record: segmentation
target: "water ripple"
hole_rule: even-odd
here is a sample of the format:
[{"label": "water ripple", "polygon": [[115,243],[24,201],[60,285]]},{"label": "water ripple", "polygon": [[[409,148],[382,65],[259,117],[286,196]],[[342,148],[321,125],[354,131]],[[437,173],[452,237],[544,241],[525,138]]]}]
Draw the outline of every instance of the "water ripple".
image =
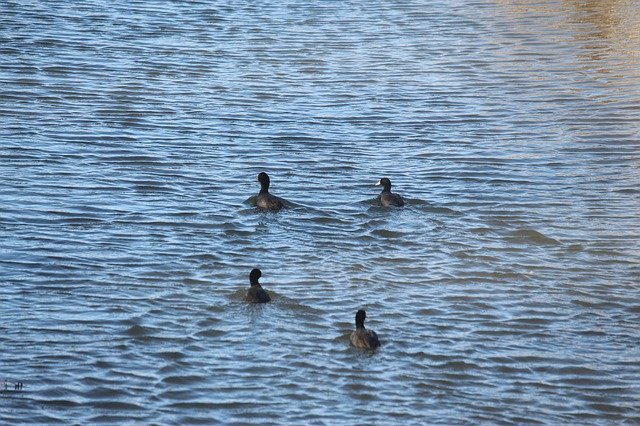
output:
[{"label": "water ripple", "polygon": [[[435,1],[367,4],[287,1],[270,4],[149,4],[145,2],[3,2],[0,15],[0,249],[3,355],[0,365],[9,386],[0,396],[2,422],[109,424],[276,424],[431,423],[592,424],[640,422],[637,278],[640,272],[638,141],[640,135],[638,6],[632,2]],[[372,354],[349,348],[348,337],[358,308],[368,309],[367,324],[379,334],[384,345]],[[258,192],[256,174],[270,172],[273,192],[289,200],[289,208],[277,214],[257,212],[247,200]],[[273,304],[249,307],[243,300],[250,268],[261,267]],[[391,210],[378,207],[376,180],[388,175],[408,206]],[[25,389],[13,391],[8,383],[21,381]]]}]

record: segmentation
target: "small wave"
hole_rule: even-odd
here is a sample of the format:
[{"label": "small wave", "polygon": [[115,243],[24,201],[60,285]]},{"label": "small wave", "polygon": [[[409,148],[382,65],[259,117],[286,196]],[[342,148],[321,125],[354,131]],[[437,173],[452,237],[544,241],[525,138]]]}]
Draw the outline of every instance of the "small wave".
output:
[{"label": "small wave", "polygon": [[128,328],[124,333],[128,335],[137,338],[150,336],[152,333],[152,329],[147,327],[145,327],[137,324]]},{"label": "small wave", "polygon": [[223,336],[226,334],[224,330],[209,329],[207,330],[203,330],[196,333],[196,336],[206,338],[218,338]]},{"label": "small wave", "polygon": [[203,381],[204,377],[200,375],[183,375],[179,376],[168,376],[163,378],[161,382],[172,385],[187,385],[199,383]]},{"label": "small wave", "polygon": [[373,235],[385,238],[400,238],[406,236],[407,234],[403,232],[381,229],[376,229],[371,232]]},{"label": "small wave", "polygon": [[48,400],[43,400],[39,401],[41,404],[46,405],[50,405],[62,408],[72,408],[81,405],[79,402],[69,400],[65,399],[52,399]]},{"label": "small wave", "polygon": [[117,411],[133,411],[142,410],[145,408],[140,405],[132,403],[119,401],[102,401],[98,402],[94,402],[89,404],[95,408],[112,410]]},{"label": "small wave", "polygon": [[515,241],[538,245],[561,245],[560,241],[545,235],[540,232],[530,229],[522,229],[514,231],[510,234],[511,239]]}]

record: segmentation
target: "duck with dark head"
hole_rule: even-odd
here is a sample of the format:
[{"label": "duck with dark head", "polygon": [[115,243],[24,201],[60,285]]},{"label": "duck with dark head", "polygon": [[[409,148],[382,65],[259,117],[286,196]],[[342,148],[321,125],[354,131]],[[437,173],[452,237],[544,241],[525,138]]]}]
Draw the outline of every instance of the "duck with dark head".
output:
[{"label": "duck with dark head", "polygon": [[266,172],[262,172],[258,174],[257,179],[261,185],[261,189],[259,193],[255,199],[255,205],[262,210],[269,211],[278,211],[285,207],[285,200],[272,194],[269,192],[270,180],[269,176]]},{"label": "duck with dark head", "polygon": [[355,317],[356,329],[350,334],[350,341],[352,345],[358,348],[373,349],[380,347],[380,341],[375,331],[366,329],[364,325],[364,322],[366,318],[366,312],[363,310],[358,310]]},{"label": "duck with dark head", "polygon": [[384,207],[401,207],[405,205],[403,198],[398,194],[391,192],[391,183],[390,179],[384,177],[378,181],[376,185],[384,187],[379,197],[380,204]]},{"label": "duck with dark head", "polygon": [[249,276],[250,284],[250,288],[247,290],[245,298],[247,302],[254,303],[268,303],[271,299],[267,291],[262,288],[258,281],[262,274],[260,269],[255,268],[251,271]]}]

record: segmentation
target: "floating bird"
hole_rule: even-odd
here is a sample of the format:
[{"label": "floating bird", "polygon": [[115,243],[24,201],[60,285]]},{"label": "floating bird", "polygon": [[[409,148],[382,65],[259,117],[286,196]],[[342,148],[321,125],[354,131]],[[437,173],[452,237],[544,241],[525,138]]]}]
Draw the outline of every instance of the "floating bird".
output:
[{"label": "floating bird", "polygon": [[350,334],[350,341],[352,345],[359,348],[374,349],[380,346],[380,342],[375,331],[365,329],[364,324],[366,313],[364,310],[358,310],[355,317],[356,329]]},{"label": "floating bird", "polygon": [[251,287],[247,290],[246,297],[246,301],[253,303],[268,303],[271,299],[267,291],[263,289],[258,280],[262,275],[261,270],[256,268],[251,271],[249,276]]},{"label": "floating bird", "polygon": [[285,200],[279,197],[273,195],[269,193],[270,178],[267,173],[263,172],[258,174],[257,179],[261,185],[261,189],[255,200],[255,203],[257,207],[263,210],[273,211],[277,211],[283,208],[285,204]]},{"label": "floating bird", "polygon": [[383,189],[379,197],[381,205],[384,207],[394,206],[395,207],[401,207],[405,204],[403,199],[400,195],[395,193],[391,193],[391,182],[388,178],[384,177],[377,182],[376,185],[382,185]]}]

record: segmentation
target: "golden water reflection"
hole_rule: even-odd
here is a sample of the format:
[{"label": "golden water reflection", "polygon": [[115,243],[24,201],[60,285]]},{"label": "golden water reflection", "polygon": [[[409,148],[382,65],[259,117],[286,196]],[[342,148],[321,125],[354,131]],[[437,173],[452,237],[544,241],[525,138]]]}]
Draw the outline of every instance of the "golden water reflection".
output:
[{"label": "golden water reflection", "polygon": [[[545,54],[552,52],[560,56],[559,66],[562,62],[575,64],[571,68],[590,74],[594,78],[602,78],[601,82],[604,87],[615,88],[616,96],[621,92],[625,92],[628,101],[638,101],[640,97],[640,1],[634,0],[558,0],[541,2],[537,0],[493,0],[502,7],[500,13],[504,13],[513,33],[527,38],[527,48],[530,53]],[[519,46],[512,49],[523,49]]]}]

